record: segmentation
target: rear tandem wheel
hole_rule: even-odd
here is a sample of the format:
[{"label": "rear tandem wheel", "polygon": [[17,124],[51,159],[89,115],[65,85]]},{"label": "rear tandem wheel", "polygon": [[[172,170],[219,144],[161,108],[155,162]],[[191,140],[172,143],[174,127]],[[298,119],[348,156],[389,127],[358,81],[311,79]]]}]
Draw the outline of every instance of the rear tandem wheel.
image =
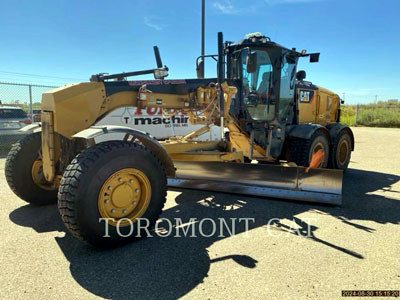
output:
[{"label": "rear tandem wheel", "polygon": [[312,156],[319,150],[322,149],[324,152],[324,160],[320,167],[325,168],[328,166],[329,158],[329,144],[328,139],[324,132],[319,130],[312,135],[310,139],[293,138],[290,144],[290,161],[295,163],[300,166],[308,167],[311,161]]},{"label": "rear tandem wheel", "polygon": [[330,160],[330,166],[335,169],[340,169],[345,171],[349,164],[351,156],[352,146],[352,140],[347,130],[342,130],[337,137],[334,144],[333,143],[332,150]]}]

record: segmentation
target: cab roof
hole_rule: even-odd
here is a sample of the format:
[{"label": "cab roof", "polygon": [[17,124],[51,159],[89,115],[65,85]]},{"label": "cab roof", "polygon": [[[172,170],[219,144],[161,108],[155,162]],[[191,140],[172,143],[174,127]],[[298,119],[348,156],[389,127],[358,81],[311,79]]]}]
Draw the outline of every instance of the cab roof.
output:
[{"label": "cab roof", "polygon": [[296,48],[290,49],[285,47],[275,42],[274,42],[268,37],[259,32],[254,32],[256,33],[252,33],[246,34],[245,38],[238,41],[239,42],[233,43],[234,42],[230,43],[228,41],[228,48],[235,50],[239,48],[250,47],[254,47],[275,48],[280,48],[289,51],[298,56],[303,56],[303,53],[298,52],[294,49]]}]

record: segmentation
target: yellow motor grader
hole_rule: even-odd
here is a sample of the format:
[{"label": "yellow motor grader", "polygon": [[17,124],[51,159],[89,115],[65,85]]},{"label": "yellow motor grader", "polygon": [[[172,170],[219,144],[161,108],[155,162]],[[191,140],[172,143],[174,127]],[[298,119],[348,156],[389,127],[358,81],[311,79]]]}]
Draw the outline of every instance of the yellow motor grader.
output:
[{"label": "yellow motor grader", "polygon": [[[221,191],[337,205],[341,203],[342,174],[349,164],[351,152],[354,148],[353,133],[347,126],[340,124],[340,99],[338,95],[304,80],[305,72],[296,70],[299,57],[309,57],[311,62],[319,61],[319,54],[285,48],[259,33],[250,34],[237,43],[223,42],[223,35],[218,33],[218,55],[201,55],[198,61],[199,79],[165,80],[169,69],[162,64],[158,48],[154,47],[157,65],[155,69],[110,75],[102,74],[93,75],[89,82],[66,85],[43,94],[42,101],[41,125],[32,125],[24,129],[34,131],[14,145],[8,155],[6,165],[6,179],[13,192],[27,202],[40,205],[57,201],[63,222],[73,235],[94,245],[115,245],[138,238],[142,229],[137,220],[146,220],[149,227],[153,226],[160,215],[166,199],[167,186]],[[146,133],[128,127],[114,126],[93,126],[113,110],[125,106],[142,108],[153,107],[187,113],[192,124],[203,124],[202,128],[186,136],[159,141]],[[207,56],[217,61],[217,78],[202,78],[201,66]],[[220,140],[197,142],[196,137],[210,130],[210,126],[220,126]],[[124,133],[124,139],[95,143],[95,138],[108,133]],[[130,81],[125,78],[144,74],[154,74],[155,80],[145,81]],[[316,166],[312,161],[316,153],[322,154]],[[172,114],[165,117],[173,118]]]}]

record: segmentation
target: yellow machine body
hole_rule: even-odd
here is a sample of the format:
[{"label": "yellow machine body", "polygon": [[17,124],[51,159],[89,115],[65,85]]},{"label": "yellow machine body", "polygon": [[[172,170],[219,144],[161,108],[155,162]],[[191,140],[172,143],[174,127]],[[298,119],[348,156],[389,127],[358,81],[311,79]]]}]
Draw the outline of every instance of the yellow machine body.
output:
[{"label": "yellow machine body", "polygon": [[[315,90],[304,88],[298,88],[297,93],[298,97],[299,119],[299,123],[311,123],[323,125],[331,124],[336,122],[338,118],[340,103],[340,99],[338,95],[333,92],[329,90],[324,88],[319,87]],[[309,99],[306,97],[304,97],[305,92],[314,93],[313,97]]]}]

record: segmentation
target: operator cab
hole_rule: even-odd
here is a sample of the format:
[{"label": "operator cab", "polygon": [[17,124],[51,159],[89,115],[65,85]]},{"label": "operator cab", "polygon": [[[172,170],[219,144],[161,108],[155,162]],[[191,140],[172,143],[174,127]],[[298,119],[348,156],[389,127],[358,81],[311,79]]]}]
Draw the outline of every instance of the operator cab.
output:
[{"label": "operator cab", "polygon": [[[274,137],[282,138],[276,132],[284,132],[285,124],[292,124],[294,114],[296,70],[299,57],[310,56],[310,62],[318,61],[319,53],[311,54],[306,54],[304,50],[301,52],[283,47],[257,31],[256,33],[246,34],[245,38],[236,43],[226,43],[225,52],[227,56],[227,78],[239,89],[236,97],[232,100],[231,115],[235,116],[245,131],[253,135],[256,143],[267,148],[268,140],[273,141]],[[280,153],[280,149],[269,149],[274,153]],[[275,145],[283,145],[278,141]]]}]

